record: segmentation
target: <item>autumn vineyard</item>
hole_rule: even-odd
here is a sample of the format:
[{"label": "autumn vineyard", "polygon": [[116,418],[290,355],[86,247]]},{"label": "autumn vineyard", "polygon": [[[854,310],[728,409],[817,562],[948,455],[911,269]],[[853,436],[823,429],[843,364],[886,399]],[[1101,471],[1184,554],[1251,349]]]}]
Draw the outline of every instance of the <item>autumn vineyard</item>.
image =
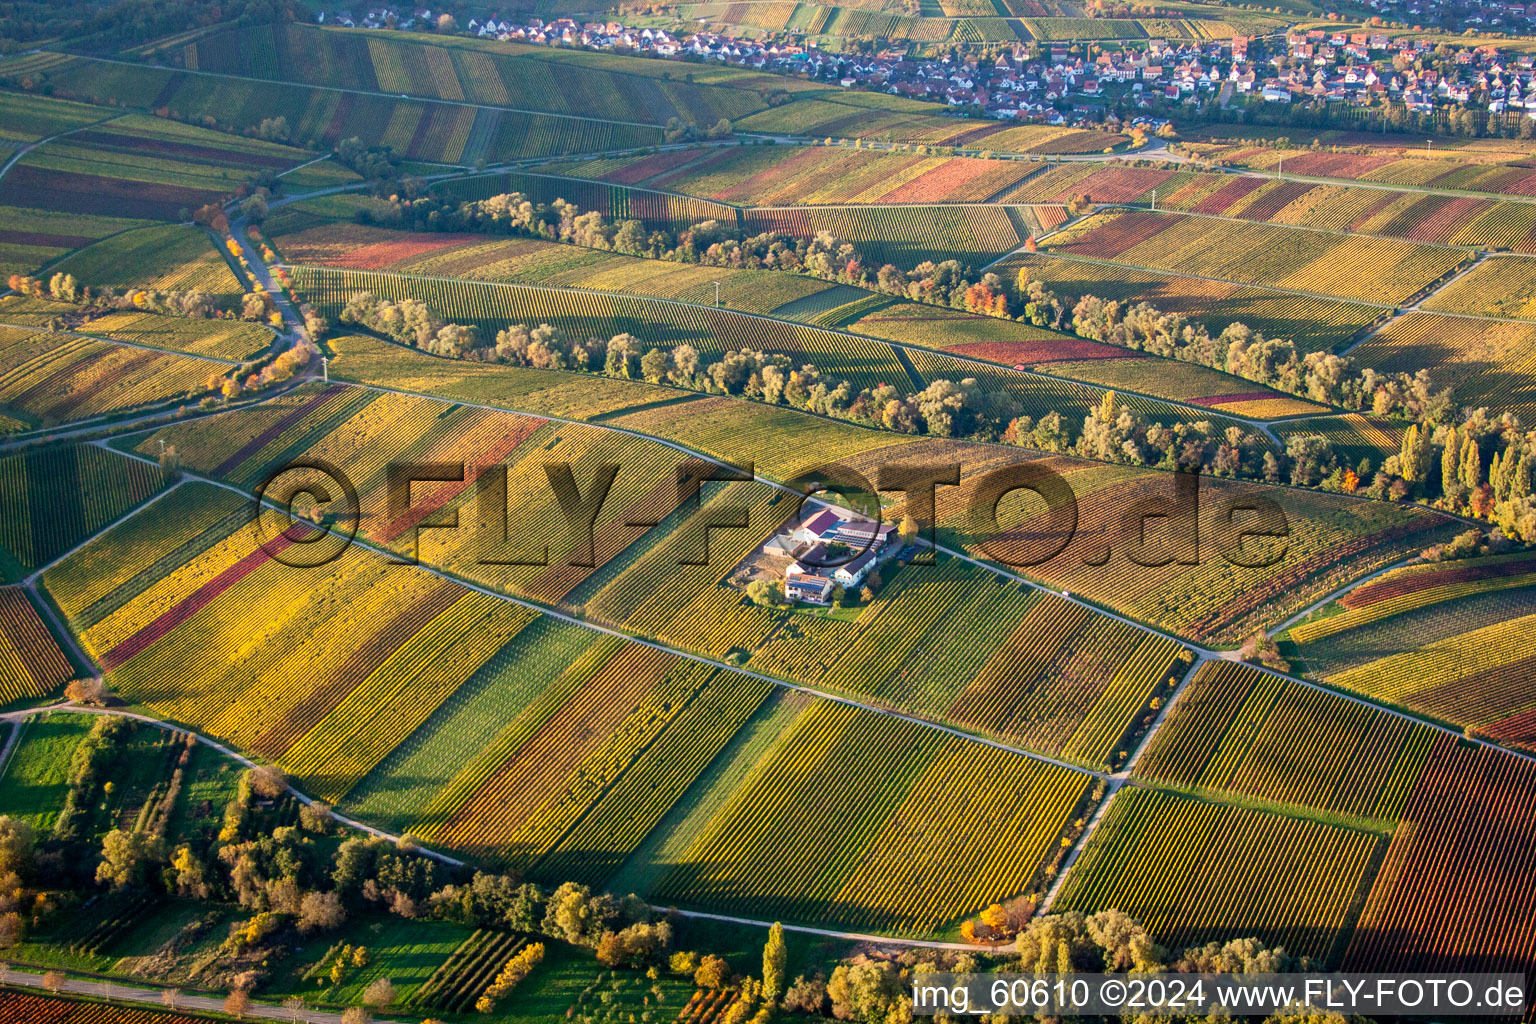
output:
[{"label": "autumn vineyard", "polygon": [[1199,975],[1234,971],[1536,975],[1536,106],[1528,14],[1517,4],[1178,4],[1167,10],[1049,0],[541,5],[538,10],[20,0],[0,26],[0,1024],[153,1024],[272,1018],[322,1024],[911,1024],[930,973]]}]

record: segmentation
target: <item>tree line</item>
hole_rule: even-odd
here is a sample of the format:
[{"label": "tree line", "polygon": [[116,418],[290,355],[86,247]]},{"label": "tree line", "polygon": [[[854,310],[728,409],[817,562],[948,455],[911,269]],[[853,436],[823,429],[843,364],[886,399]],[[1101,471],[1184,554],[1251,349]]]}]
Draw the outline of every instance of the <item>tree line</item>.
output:
[{"label": "tree line", "polygon": [[[635,218],[616,221],[561,199],[539,204],[520,192],[511,192],[483,199],[458,201],[438,195],[391,195],[384,210],[360,209],[357,221],[418,230],[520,235],[641,257],[714,266],[799,273],[904,299],[1071,332],[1088,339],[1211,367],[1291,394],[1381,416],[1415,416],[1453,401],[1449,390],[1434,391],[1427,373],[1390,375],[1356,367],[1351,359],[1327,353],[1301,354],[1291,340],[1269,338],[1237,322],[1213,337],[1206,326],[1175,313],[1164,313],[1147,303],[1128,304],[1083,292],[1074,303],[1055,293],[1023,267],[1010,282],[993,272],[978,273],[956,260],[925,261],[908,270],[874,261],[856,245],[823,230],[805,238],[771,230],[750,235],[738,226],[707,219],[677,232],[648,227]],[[1087,210],[1087,196],[1078,203]]]}]

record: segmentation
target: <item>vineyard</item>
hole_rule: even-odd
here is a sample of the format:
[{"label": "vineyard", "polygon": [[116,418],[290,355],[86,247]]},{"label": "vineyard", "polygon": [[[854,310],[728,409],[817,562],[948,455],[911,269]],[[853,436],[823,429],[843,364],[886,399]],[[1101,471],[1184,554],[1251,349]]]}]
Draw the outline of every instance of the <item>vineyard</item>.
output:
[{"label": "vineyard", "polygon": [[36,333],[24,329],[0,327],[0,408],[44,428],[199,395],[217,385],[229,368],[222,364],[183,355],[117,345],[72,334]]},{"label": "vineyard", "polygon": [[1536,619],[1536,582],[1529,557],[1500,556],[1461,562],[1400,569],[1360,587],[1338,601],[1338,613],[1299,624],[1287,634],[1311,670],[1336,685],[1394,703],[1530,750],[1536,742],[1531,725],[1533,702],[1523,682],[1530,670],[1530,659],[1523,649],[1506,642]]},{"label": "vineyard", "polygon": [[1368,821],[1395,822],[1416,781],[1437,734],[1428,726],[1236,663],[1210,660],[1201,667],[1136,767],[1137,777],[1187,790],[1217,793],[1227,792]]},{"label": "vineyard", "polygon": [[1006,279],[1017,277],[1021,269],[1073,303],[1084,294],[1127,303],[1146,302],[1163,313],[1176,313],[1206,325],[1211,334],[1218,334],[1232,323],[1240,323],[1268,337],[1292,340],[1303,353],[1327,349],[1348,339],[1384,315],[1380,308],[1339,300],[1265,290],[1261,288],[1146,271],[1085,261],[1054,258],[1045,254],[1018,253],[1009,257],[994,270]]},{"label": "vineyard", "polygon": [[1086,776],[841,705],[819,704],[803,714],[794,729],[752,775],[662,882],[653,897],[722,912],[832,922],[850,927],[927,933],[996,901],[1032,891],[1042,867],[1089,787]]},{"label": "vineyard", "polygon": [[[775,147],[767,148],[730,148],[708,151],[676,168],[656,167],[654,156],[628,165],[655,171],[641,179],[653,187],[738,205],[946,203],[951,202],[983,203],[1014,188],[1039,169],[1035,164],[964,157],[930,156],[836,147]],[[607,171],[603,176],[612,181],[622,171]]]},{"label": "vineyard", "polygon": [[751,233],[775,231],[806,239],[824,231],[853,244],[876,266],[890,263],[909,270],[921,262],[953,259],[968,265],[982,265],[1018,247],[1033,231],[1027,221],[1012,208],[988,206],[964,206],[956,207],[889,207],[883,208],[837,207],[802,208],[790,207],[753,209],[744,213],[743,227]]},{"label": "vineyard", "polygon": [[115,232],[150,225],[150,220],[99,215],[88,216],[53,210],[0,205],[0,217],[7,227],[0,229],[0,273],[8,276],[13,273],[30,274],[74,249],[88,245]]},{"label": "vineyard", "polygon": [[28,570],[42,566],[156,494],[166,483],[157,467],[92,446],[55,445],[0,458],[0,551]]},{"label": "vineyard", "polygon": [[[1078,497],[1082,527],[1070,549],[1030,573],[1191,638],[1232,635],[1249,622],[1301,607],[1307,594],[1317,595],[1340,583],[1339,559],[1359,559],[1362,565],[1383,566],[1445,534],[1448,522],[1434,513],[1352,501],[1314,492],[1286,492],[1282,502],[1291,526],[1286,557],[1270,568],[1235,568],[1219,558],[1196,565],[1137,569],[1134,580],[1123,571],[1117,529],[1126,508],[1147,495],[1146,482],[1167,479],[1131,469],[1066,461]],[[755,461],[758,472],[781,481],[831,458],[852,461],[871,474],[877,461],[890,461],[898,444],[914,458],[938,443],[830,421],[793,411],[713,395],[603,417],[605,424],[639,430],[727,460]],[[517,369],[514,379],[540,372],[504,367],[467,366],[396,350],[401,355],[371,361],[359,379],[422,389],[442,396],[504,402],[528,409],[532,403],[489,387],[494,374]],[[969,521],[951,517],[963,508],[979,473],[1024,454],[945,442],[940,457],[963,462],[963,486],[940,489],[941,523],[956,543],[970,544]],[[1221,503],[1251,492],[1257,485],[1210,481],[1201,506],[1218,515]],[[1061,407],[1064,389],[1084,386],[998,371],[1003,376],[1039,385],[1042,405]],[[694,618],[713,616],[728,590],[707,587],[691,613]],[[626,382],[575,377],[575,383],[598,394],[636,386]],[[934,376],[983,376],[980,363],[935,366]],[[1148,399],[1121,399],[1148,416],[1183,412]],[[764,636],[746,608],[731,611],[731,616],[753,623],[745,635]],[[1107,540],[1117,552],[1108,563],[1098,562]],[[680,589],[656,596],[659,602],[685,596]],[[945,357],[909,351],[914,362]],[[407,355],[420,361],[421,370],[401,362]],[[372,341],[362,351],[392,350]],[[541,377],[573,379],[573,375],[544,372]],[[472,391],[467,383],[478,374],[483,382]],[[1013,527],[1006,513],[999,518],[1003,530]],[[1079,473],[1091,475],[1092,482],[1079,486]],[[725,638],[744,626],[721,628]],[[1100,399],[1084,394],[1084,407]],[[443,365],[443,377],[426,371]]]},{"label": "vineyard", "polygon": [[503,107],[626,122],[664,124],[670,116],[707,126],[722,118],[739,119],[766,106],[756,92],[719,86],[670,81],[549,57],[547,49],[490,46],[450,37],[448,46],[416,43],[407,36],[328,30],[293,23],[235,29],[201,36],[181,49],[179,56],[185,69]]},{"label": "vineyard", "polygon": [[1009,320],[966,313],[942,307],[891,300],[846,323],[845,329],[908,344],[949,351],[1006,365],[1042,365],[1060,361],[1096,359],[1124,359],[1128,354],[1124,349]]},{"label": "vineyard", "polygon": [[845,293],[862,296],[868,293],[793,274],[664,262],[531,239],[487,239],[483,236],[414,235],[365,226],[337,224],[311,228],[281,237],[283,255],[293,263],[404,274],[576,288],[640,295],[704,305],[715,305],[714,282],[719,281],[721,307],[760,314],[772,313],[783,306],[824,295],[846,303]]},{"label": "vineyard", "polygon": [[1105,387],[1117,392],[1138,391],[1227,413],[1264,418],[1324,412],[1324,407],[1197,364],[1164,358],[1144,359],[1129,358],[1053,363],[1039,367],[1043,372]]},{"label": "vineyard", "polygon": [[1385,841],[1380,835],[1129,786],[1122,789],[1093,833],[1061,889],[1052,910],[1091,913],[1115,907],[1145,926],[1157,942],[1174,951],[1237,935],[1257,937],[1266,947],[1282,946],[1292,956],[1309,956],[1332,966],[1339,960],[1339,941],[1347,937],[1349,913],[1372,881],[1373,862]]},{"label": "vineyard", "polygon": [[1425,300],[1424,308],[1436,311],[1494,317],[1536,320],[1536,260],[1510,256],[1485,260],[1466,274]]},{"label": "vineyard", "polygon": [[[101,63],[86,57],[71,57],[48,71],[57,95],[95,102],[112,95],[122,104],[163,109],[174,119],[214,124],[240,132],[255,130],[263,120],[280,115],[290,123],[292,139],[304,146],[327,151],[346,138],[359,138],[365,145],[390,147],[397,155],[412,160],[472,164],[481,158],[491,163],[523,158],[653,145],[662,141],[660,129],[647,126],[368,93],[348,93],[308,85],[249,79],[228,79],[157,67]],[[188,197],[161,191],[169,186],[153,187],[145,198],[161,200],[149,207],[156,219],[178,219],[172,201]],[[124,208],[138,205],[140,196],[120,190],[96,205]],[[13,203],[9,190],[19,166],[7,175],[0,200]],[[86,196],[74,199],[72,207],[94,208]],[[27,187],[32,194],[42,186],[35,182]]]},{"label": "vineyard", "polygon": [[[693,0],[653,9],[579,9],[568,0],[493,9],[263,11],[202,3],[190,22],[157,10],[73,20],[28,1],[0,59],[0,274],[21,274],[0,315],[0,710],[0,867],[0,959],[76,978],[0,989],[0,1024],[191,1024],[175,1011],[111,1006],[108,984],[174,986],[199,1008],[245,991],[264,1015],[568,1024],[751,1024],[796,1013],[900,1024],[906,985],[931,968],[1006,966],[1013,939],[1114,910],[1136,920],[1176,971],[1268,954],[1315,970],[1536,973],[1536,554],[1527,498],[1536,416],[1536,145],[1521,118],[1536,39],[1445,32],[1310,21],[1315,11],[1087,6],[1080,0]],[[1251,43],[1261,63],[1285,48],[1319,84],[1288,108],[1242,77]],[[1394,58],[1433,112],[1394,82],[1335,80]],[[235,252],[247,233],[283,291],[267,294]],[[1082,950],[1142,949],[1097,918]],[[868,559],[848,509],[882,524]]]},{"label": "vineyard", "polygon": [[49,696],[74,674],[72,667],[45,625],[23,589],[16,587],[0,587],[0,707],[19,700]]},{"label": "vineyard", "polygon": [[[1079,527],[1068,545],[1058,556],[1027,570],[1032,576],[1189,639],[1228,637],[1235,643],[1247,624],[1279,621],[1307,604],[1306,594],[1318,596],[1374,568],[1380,568],[1422,549],[1432,538],[1449,539],[1452,524],[1437,514],[1349,500],[1317,492],[1289,492],[1278,496],[1289,526],[1284,557],[1267,566],[1238,567],[1218,555],[1194,565],[1131,566],[1128,536],[1120,530],[1126,510],[1158,494],[1171,495],[1173,485],[1167,477],[1134,469],[1060,460],[1052,467],[1064,474],[1076,493]],[[985,463],[978,453],[963,458],[962,485],[940,491],[940,535],[980,557],[991,551],[1007,557],[1038,552],[1045,542],[1030,529],[1015,535],[1022,512],[999,511],[997,537],[989,527],[977,538],[970,510],[975,479],[983,469],[1027,456],[997,452]],[[1226,502],[1241,502],[1246,495],[1276,493],[1252,484],[1202,480],[1200,498],[1202,524],[1202,551],[1223,529],[1217,519]],[[1256,545],[1246,549],[1254,561],[1263,562]],[[887,514],[901,515],[899,506]]]},{"label": "vineyard", "polygon": [[1529,925],[1536,908],[1525,861],[1536,844],[1536,776],[1531,761],[1488,748],[1473,748],[1447,735],[1436,743],[1420,780],[1404,810],[1343,962],[1344,970],[1403,971],[1476,970],[1529,973],[1536,964],[1536,948]]},{"label": "vineyard", "polygon": [[93,244],[58,264],[56,271],[72,274],[83,284],[95,287],[140,288],[173,291],[198,291],[227,300],[245,290],[209,236],[203,229],[176,225],[164,225],[125,232]]},{"label": "vineyard", "polygon": [[[351,549],[325,580],[306,579],[275,560],[237,512],[219,520],[193,539],[173,547],[174,531],[157,547],[135,546],[145,557],[154,556],[155,574],[137,573],[99,600],[110,604],[98,612],[61,582],[82,575],[69,564],[77,557],[106,565],[109,574],[127,576],[128,569],[113,566],[111,532],[67,559],[52,578],[62,607],[78,609],[70,618],[82,641],[118,688],[165,715],[278,760],[305,778],[312,791],[334,800],[365,774],[535,615],[500,601],[421,574],[394,572],[378,557]],[[256,658],[238,657],[238,638],[256,634],[267,638]],[[162,680],[173,676],[190,684],[168,692]]]},{"label": "vineyard", "polygon": [[1256,225],[1138,212],[1096,215],[1052,238],[1051,249],[1062,254],[1184,274],[1330,294],[1340,298],[1396,306],[1462,264],[1469,257],[1466,251],[1388,239],[1300,230],[1274,225]]},{"label": "vineyard", "polygon": [[1359,362],[1385,372],[1413,372],[1426,368],[1455,376],[1457,402],[1508,410],[1526,419],[1536,408],[1536,393],[1530,380],[1536,371],[1536,324],[1481,320],[1412,311],[1392,321],[1350,353]]},{"label": "vineyard", "polygon": [[451,1013],[463,1013],[472,1010],[477,999],[511,957],[528,945],[527,940],[513,934],[479,929],[461,944],[406,1001],[410,1008]]},{"label": "vineyard", "polygon": [[216,319],[204,320],[170,316],[154,313],[125,311],[110,313],[90,319],[83,329],[90,334],[185,354],[236,361],[253,358],[271,347],[275,333],[267,326],[246,322]]},{"label": "vineyard", "polygon": [[[1095,202],[1150,205],[1155,190],[1158,208],[1282,225],[1306,226],[1446,246],[1471,246],[1536,253],[1536,206],[1523,202],[1427,194],[1422,192],[1218,174],[1090,164],[1075,164],[1051,169],[1022,183],[1004,202],[1060,203],[1075,195],[1086,195]],[[1317,154],[1318,158],[1339,159],[1339,154]],[[1261,150],[1268,160],[1278,151]]]},{"label": "vineyard", "polygon": [[335,377],[367,384],[424,393],[452,400],[507,406],[535,414],[581,418],[610,417],[634,409],[649,409],[668,403],[689,401],[695,397],[675,390],[639,382],[504,365],[490,365],[438,358],[364,335],[345,335],[328,339],[328,345],[340,355],[329,370]]},{"label": "vineyard", "polygon": [[201,205],[229,195],[258,172],[281,170],[304,161],[309,155],[302,150],[254,140],[234,139],[218,133],[144,115],[126,115],[107,124],[83,129],[33,149],[11,168],[0,185],[0,203],[81,214],[111,213],[127,208],[156,220],[181,220]]},{"label": "vineyard", "polygon": [[0,990],[0,1024],[105,1024],[198,1024],[208,1018],[184,1015],[172,1012],[38,995],[10,990]]},{"label": "vineyard", "polygon": [[[786,621],[753,656],[748,665],[861,695],[879,702],[954,722],[1048,753],[1099,766],[1115,765],[1125,756],[1120,744],[1155,693],[1171,687],[1190,657],[1172,640],[1136,630],[1050,595],[1004,581],[951,559],[932,569],[905,569],[850,623],[808,618]],[[964,629],[965,643],[955,640],[957,626]]]},{"label": "vineyard", "polygon": [[1298,435],[1319,435],[1327,439],[1341,458],[1357,466],[1362,459],[1369,459],[1373,466],[1379,465],[1392,455],[1401,453],[1401,436],[1407,427],[1400,422],[1372,419],[1360,414],[1353,413],[1330,418],[1293,420],[1279,426],[1275,429],[1283,440]]},{"label": "vineyard", "polygon": [[551,324],[573,338],[606,337],[629,332],[646,347],[691,344],[705,363],[717,360],[728,350],[750,349],[789,356],[795,365],[810,363],[833,381],[848,380],[856,390],[886,382],[906,382],[906,373],[890,347],[880,342],[786,322],[749,316],[729,310],[664,302],[640,297],[529,286],[405,277],[387,274],[304,267],[295,269],[294,282],[326,315],[336,317],[353,293],[367,291],[386,299],[418,298],[449,321],[478,324],[488,339],[507,326]]}]

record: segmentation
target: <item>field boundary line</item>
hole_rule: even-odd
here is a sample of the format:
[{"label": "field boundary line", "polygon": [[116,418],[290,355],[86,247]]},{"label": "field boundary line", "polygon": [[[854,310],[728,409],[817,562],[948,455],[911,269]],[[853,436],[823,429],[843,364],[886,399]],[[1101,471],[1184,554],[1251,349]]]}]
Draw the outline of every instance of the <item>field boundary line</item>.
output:
[{"label": "field boundary line", "polygon": [[37,140],[27,144],[15,151],[0,169],[0,179],[4,178],[11,168],[34,149],[61,138],[129,116],[129,113],[117,113],[99,120],[71,128]]}]

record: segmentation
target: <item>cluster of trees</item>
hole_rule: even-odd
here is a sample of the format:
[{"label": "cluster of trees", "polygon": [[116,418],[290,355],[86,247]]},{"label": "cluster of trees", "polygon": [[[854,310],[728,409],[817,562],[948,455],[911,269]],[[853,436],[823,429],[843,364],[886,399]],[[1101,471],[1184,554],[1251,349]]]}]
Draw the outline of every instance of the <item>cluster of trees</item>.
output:
[{"label": "cluster of trees", "polygon": [[733,130],[731,121],[727,118],[722,117],[709,127],[701,129],[697,124],[674,117],[670,117],[665,125],[663,138],[665,143],[691,142],[703,140],[716,140],[730,137]]},{"label": "cluster of trees", "polygon": [[409,298],[394,302],[380,298],[368,292],[359,292],[352,295],[340,315],[341,322],[360,325],[402,343],[441,356],[460,358],[483,349],[479,329],[474,326],[447,323],[422,301]]},{"label": "cluster of trees", "polygon": [[338,161],[355,171],[366,179],[373,181],[392,179],[398,175],[399,161],[390,147],[370,147],[357,137],[350,137],[339,142],[333,152]]},{"label": "cluster of trees", "polygon": [[243,317],[252,320],[265,320],[266,311],[253,315],[255,308],[245,303],[239,315],[216,297],[198,290],[178,291],[132,288],[119,291],[110,287],[93,288],[82,285],[72,274],[54,273],[47,282],[21,274],[10,274],[7,285],[17,294],[79,304],[86,313],[134,309],[199,319]]},{"label": "cluster of trees", "polygon": [[[877,267],[855,244],[821,231],[806,239],[771,231],[747,236],[736,226],[709,219],[676,233],[647,229],[639,220],[609,221],[600,211],[585,211],[561,199],[545,205],[517,192],[461,203],[430,195],[412,199],[393,195],[385,221],[424,230],[465,231],[518,234],[639,256],[707,265],[801,273],[911,300],[1073,332],[1085,338],[1215,368],[1295,395],[1380,415],[1437,416],[1452,407],[1450,391],[1434,391],[1427,373],[1387,375],[1355,367],[1350,359],[1327,353],[1302,354],[1290,340],[1272,339],[1235,322],[1218,335],[1178,314],[1164,313],[1147,303],[1128,304],[1087,294],[1070,304],[1021,267],[1012,283],[991,272],[979,274],[955,260],[926,261],[907,271],[888,263]],[[379,215],[365,209],[357,215],[364,221],[379,220]]]},{"label": "cluster of trees", "polygon": [[1206,472],[1211,475],[1310,486],[1351,493],[1362,489],[1373,497],[1401,499],[1411,492],[1393,473],[1375,473],[1368,459],[1352,467],[1344,465],[1330,441],[1320,435],[1292,435],[1282,453],[1247,428],[1208,421],[1162,423],[1142,416],[1111,392],[1076,425],[1055,410],[1037,418],[1020,414],[1017,400],[1007,393],[983,388],[976,379],[936,380],[917,392],[883,384],[855,392],[849,382],[826,379],[812,363],[796,366],[786,355],[749,350],[729,351],[707,363],[690,344],[648,348],[630,333],[578,340],[549,324],[509,326],[484,345],[476,327],[448,323],[418,299],[391,302],[361,291],[350,298],[340,318],[436,354],[484,362],[595,373],[742,397],[897,432],[994,441],[1121,464]]},{"label": "cluster of trees", "polygon": [[[1013,973],[1091,973],[1095,972],[1180,973],[1282,973],[1317,969],[1307,958],[1293,958],[1282,948],[1268,948],[1255,939],[1241,939],[1171,952],[1160,947],[1134,918],[1115,909],[1091,915],[1074,912],[1030,918],[1015,935],[1010,952],[997,951],[996,969]],[[870,1024],[908,1024],[913,1018],[913,981],[933,972],[969,973],[978,969],[978,957],[968,953],[916,950],[892,957],[861,955],[837,967],[830,978],[798,979],[784,999],[786,1009],[803,1012],[830,1012],[835,1018]],[[961,1017],[943,1012],[934,1019],[941,1024],[954,1024]],[[1321,1024],[1342,1024],[1342,1018],[1318,1016],[1311,1018]]]},{"label": "cluster of trees", "polygon": [[1388,458],[1383,467],[1385,474],[1397,477],[1399,490],[1458,513],[1494,522],[1504,538],[1526,542],[1536,541],[1536,499],[1531,480],[1536,469],[1536,432],[1523,430],[1517,417],[1507,413],[1495,418],[1485,409],[1477,409],[1440,421],[1430,418],[1410,426],[1403,437],[1399,454]]},{"label": "cluster of trees", "polygon": [[707,362],[686,342],[669,348],[648,347],[627,332],[606,339],[574,339],[552,325],[515,325],[498,332],[493,342],[484,345],[476,327],[447,323],[420,300],[387,301],[364,291],[351,296],[339,319],[366,327],[400,342],[439,355],[495,363],[596,373],[627,379],[642,379],[710,393],[730,394],[905,433],[952,437],[967,436],[997,437],[1019,411],[1014,397],[982,388],[975,379],[936,380],[920,391],[905,392],[887,383],[855,392],[849,382],[826,379],[812,363],[796,365],[785,355],[745,349],[725,352],[717,361]]},{"label": "cluster of trees", "polygon": [[[1213,337],[1206,327],[1175,313],[1164,313],[1145,302],[1129,304],[1084,294],[1072,308],[1071,327],[1078,335],[1093,340],[1213,368],[1280,390],[1320,402],[1386,416],[1443,416],[1454,406],[1450,390],[1433,391],[1428,373],[1384,375],[1368,368],[1357,370],[1350,359],[1325,352],[1301,354],[1291,340],[1272,339],[1237,322]],[[1036,302],[1058,310],[1062,302],[1043,288]],[[1021,293],[1035,284],[1024,267],[1019,270],[1017,286]]]},{"label": "cluster of trees", "polygon": [[1050,452],[1073,454],[1108,462],[1191,471],[1197,469],[1217,476],[1278,479],[1281,463],[1258,435],[1234,425],[1219,428],[1206,420],[1168,424],[1148,420],[1122,403],[1112,390],[1084,418],[1081,430],[1074,436],[1064,417],[1053,411],[1037,420],[1023,415],[1010,423],[1002,438],[1005,442]]}]

